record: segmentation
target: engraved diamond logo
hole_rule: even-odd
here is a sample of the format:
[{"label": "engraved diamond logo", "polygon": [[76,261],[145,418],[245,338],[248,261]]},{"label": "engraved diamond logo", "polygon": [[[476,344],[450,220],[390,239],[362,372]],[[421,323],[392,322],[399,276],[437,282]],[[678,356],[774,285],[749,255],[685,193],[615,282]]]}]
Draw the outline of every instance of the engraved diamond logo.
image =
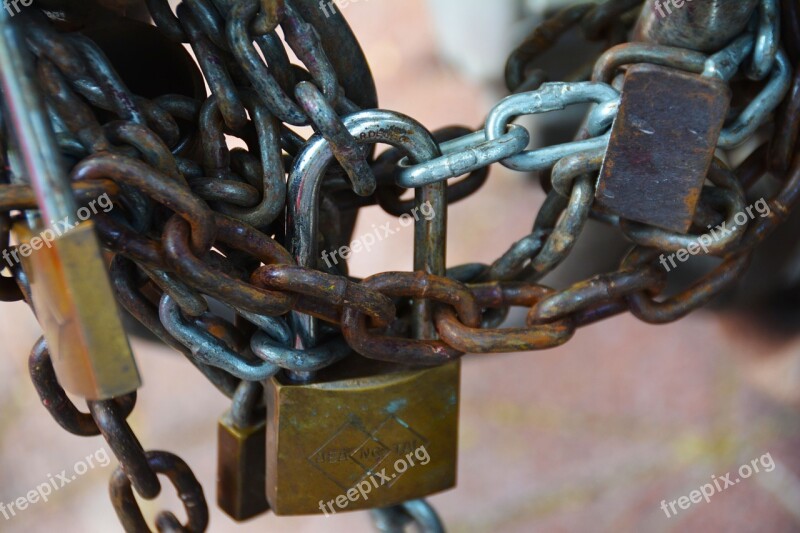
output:
[{"label": "engraved diamond logo", "polygon": [[351,455],[351,459],[361,466],[367,472],[372,472],[384,459],[390,453],[390,449],[372,436],[363,442]]},{"label": "engraved diamond logo", "polygon": [[[362,421],[352,414],[350,419],[342,426],[321,446],[308,458],[309,462],[329,479],[336,483],[344,492],[368,476],[378,472],[383,468],[390,470],[393,463],[423,445],[428,445],[429,441],[413,429],[404,421],[392,414],[371,431],[366,430]],[[390,486],[397,482],[401,475],[397,475],[385,486]]]},{"label": "engraved diamond logo", "polygon": [[[393,415],[382,422],[372,433],[372,437],[379,441],[386,443],[390,443],[389,450],[381,464],[375,466],[379,466],[393,469],[393,465],[397,460],[402,458],[407,454],[412,452],[421,446],[428,446],[429,441],[410,427],[407,423]],[[398,472],[396,476],[393,474],[392,480],[386,484],[389,487],[395,484],[403,474]]]},{"label": "engraved diamond logo", "polygon": [[358,427],[354,421],[350,420],[335,432],[333,436],[308,458],[312,465],[344,490],[346,490],[365,478],[369,470],[353,460],[351,456],[355,450],[360,448],[368,441],[372,440],[371,435]]}]

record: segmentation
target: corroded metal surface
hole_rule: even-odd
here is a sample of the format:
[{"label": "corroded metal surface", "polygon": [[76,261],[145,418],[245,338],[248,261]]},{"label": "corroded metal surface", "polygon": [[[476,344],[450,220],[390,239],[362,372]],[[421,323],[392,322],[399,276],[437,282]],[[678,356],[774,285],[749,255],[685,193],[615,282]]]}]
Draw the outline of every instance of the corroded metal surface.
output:
[{"label": "corroded metal surface", "polygon": [[729,107],[730,93],[726,84],[720,81],[654,65],[639,64],[629,68],[625,77],[625,89],[597,184],[596,197],[599,206],[622,218],[681,233],[687,232],[691,225],[704,181],[709,170],[719,136]]}]

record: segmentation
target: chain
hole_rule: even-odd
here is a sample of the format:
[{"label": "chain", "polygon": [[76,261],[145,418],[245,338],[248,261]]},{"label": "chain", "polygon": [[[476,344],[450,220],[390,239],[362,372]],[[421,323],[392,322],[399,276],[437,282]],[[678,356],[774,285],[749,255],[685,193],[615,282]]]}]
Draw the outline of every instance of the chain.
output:
[{"label": "chain", "polygon": [[[792,160],[800,127],[800,77],[781,44],[777,2],[764,0],[758,20],[726,48],[711,55],[656,44],[624,42],[643,2],[622,0],[568,7],[542,23],[509,58],[505,77],[512,94],[492,108],[481,130],[451,127],[432,133],[411,117],[377,108],[374,82],[355,37],[339,13],[322,15],[314,0],[184,0],[173,14],[166,0],[145,1],[164,42],[189,44],[212,94],[163,92],[117,69],[90,32],[70,32],[35,8],[16,15],[34,61],[35,73],[78,206],[104,192],[114,199],[115,211],[94,218],[103,246],[115,255],[109,270],[119,304],[164,342],[179,351],[223,393],[232,398],[240,383],[264,380],[283,369],[307,377],[356,351],[367,358],[417,365],[439,365],[467,354],[547,349],[567,342],[579,328],[627,311],[649,324],[674,321],[700,307],[741,278],[756,247],[786,219],[800,192],[800,161]],[[656,260],[661,253],[681,249],[699,236],[672,233],[598,212],[593,206],[596,179],[620,103],[620,68],[635,63],[663,65],[741,85],[744,103],[720,135],[719,150],[729,150],[749,140],[761,144],[737,169],[716,158],[701,194],[693,228],[696,233],[741,211],[755,185],[767,179],[775,192],[768,201],[771,214],[742,226],[707,249],[721,264],[677,295],[661,296],[668,277]],[[184,526],[168,511],[157,517],[158,531],[204,531],[209,516],[201,488],[186,464],[168,452],[145,452],[127,424],[135,396],[89,403],[89,414],[78,411],[58,384],[43,339],[30,354],[30,373],[46,408],[63,428],[80,436],[103,435],[121,463],[111,482],[112,500],[126,531],[148,531],[132,490],[151,500],[161,491],[157,474],[165,474],[178,491],[189,517]],[[519,172],[544,171],[547,196],[529,233],[492,264],[470,264],[444,269],[446,207],[480,190],[495,162]],[[346,264],[323,265],[317,250],[338,248],[350,241],[359,208],[376,204],[397,218],[428,202],[438,216],[417,226],[423,245],[416,253],[414,272],[380,273],[362,280],[348,276]],[[590,217],[612,226],[635,244],[618,268],[558,291],[539,282],[567,258]],[[586,39],[605,42],[606,51],[566,82],[551,82],[535,61],[572,27],[579,27]],[[528,149],[530,132],[511,122],[522,116],[555,112],[579,103],[592,108],[572,143]],[[38,208],[31,188],[6,174],[0,188],[0,241],[8,247],[9,224],[19,212]],[[432,510],[420,500],[375,514],[379,526],[391,532],[412,518],[433,532],[441,527]],[[0,297],[5,301],[30,299],[25,272],[15,267],[12,277],[0,277]],[[528,309],[525,327],[503,328],[500,324],[512,306]],[[210,311],[207,296],[225,304],[236,318],[232,322]],[[306,140],[289,127],[312,125],[316,135]],[[783,38],[788,54],[797,55],[796,35]],[[228,137],[241,138],[246,148],[228,148]],[[375,159],[372,144],[393,146]],[[7,137],[2,138],[6,160],[14,156]],[[417,190],[416,201],[400,199],[408,188]],[[303,65],[291,65],[284,42]],[[131,20],[116,18],[112,22],[123,27]],[[90,18],[74,24],[92,27]]]},{"label": "chain", "polygon": [[121,464],[112,475],[110,489],[112,501],[125,531],[149,531],[133,494],[132,488],[145,499],[152,500],[160,494],[161,486],[157,474],[165,474],[175,487],[188,515],[187,527],[182,526],[171,512],[162,512],[157,519],[159,531],[203,531],[207,528],[209,514],[202,487],[184,461],[171,453],[160,451],[145,452],[126,421],[135,406],[136,393],[124,397],[110,400],[88,402],[89,413],[83,413],[71,402],[57,380],[45,341],[42,337],[35,345],[29,358],[29,368],[32,379],[43,404],[57,422],[67,431],[78,436],[91,436],[102,435]]}]

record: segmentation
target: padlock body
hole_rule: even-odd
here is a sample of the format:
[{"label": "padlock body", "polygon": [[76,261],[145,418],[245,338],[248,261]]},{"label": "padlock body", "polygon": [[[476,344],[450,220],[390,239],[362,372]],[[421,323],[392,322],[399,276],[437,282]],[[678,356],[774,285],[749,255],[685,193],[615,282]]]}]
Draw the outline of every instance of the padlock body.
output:
[{"label": "padlock body", "polygon": [[267,496],[271,507],[277,515],[332,513],[388,506],[429,495],[453,487],[456,479],[460,364],[455,362],[439,367],[415,370],[370,360],[354,355],[327,371],[320,373],[313,384],[297,385],[277,376],[266,383],[268,412],[267,453]]},{"label": "padlock body", "polygon": [[[36,235],[45,231],[40,225],[31,230],[25,223],[14,224],[14,232],[20,243],[19,257],[30,284],[31,294],[37,317],[43,329],[59,384],[69,392],[91,400],[101,400],[122,396],[136,390],[141,384],[139,372],[115,304],[114,296],[97,239],[91,221],[84,221],[51,243]],[[30,247],[30,252],[22,252],[22,244]]]},{"label": "padlock body", "polygon": [[709,171],[717,144],[730,103],[730,90],[725,82],[657,65],[639,64],[629,67],[625,77],[620,108],[614,123],[596,190],[596,205],[625,219],[684,234],[689,230],[704,181]]},{"label": "padlock body", "polygon": [[244,521],[266,512],[269,508],[265,493],[266,433],[266,420],[244,427],[236,427],[229,412],[219,420],[218,431],[217,500],[219,507],[235,521]]}]

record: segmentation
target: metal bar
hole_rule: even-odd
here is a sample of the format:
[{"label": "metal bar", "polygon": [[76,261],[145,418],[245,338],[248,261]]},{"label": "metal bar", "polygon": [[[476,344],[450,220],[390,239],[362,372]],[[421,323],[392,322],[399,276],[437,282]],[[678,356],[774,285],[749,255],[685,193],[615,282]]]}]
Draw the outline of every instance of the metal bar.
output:
[{"label": "metal bar", "polygon": [[45,110],[43,99],[35,83],[32,70],[33,62],[18,27],[13,24],[7,11],[3,9],[0,13],[0,83],[2,87],[9,127],[14,131],[19,152],[19,169],[30,182],[35,192],[38,204],[45,220],[59,220],[73,216],[77,208],[64,169],[56,140]]}]

